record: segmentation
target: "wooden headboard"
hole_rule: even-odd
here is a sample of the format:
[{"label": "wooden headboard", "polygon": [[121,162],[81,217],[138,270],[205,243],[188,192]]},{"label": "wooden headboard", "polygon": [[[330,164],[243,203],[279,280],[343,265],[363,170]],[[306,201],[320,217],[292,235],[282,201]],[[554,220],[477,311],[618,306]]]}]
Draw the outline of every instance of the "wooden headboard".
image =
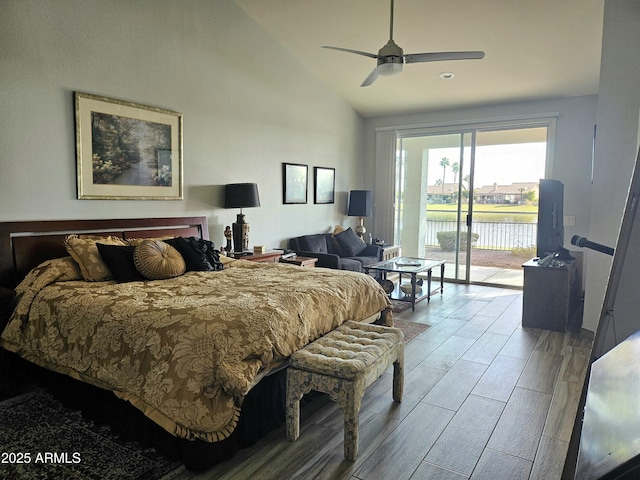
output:
[{"label": "wooden headboard", "polygon": [[0,222],[0,287],[14,288],[32,268],[49,259],[63,257],[68,255],[63,242],[65,237],[70,234],[101,235],[109,235],[118,236],[124,239],[157,237],[166,235],[183,236],[195,236],[208,239],[207,217],[173,217],[171,218],[150,218],[128,219],[89,220],[22,221],[18,222]]}]

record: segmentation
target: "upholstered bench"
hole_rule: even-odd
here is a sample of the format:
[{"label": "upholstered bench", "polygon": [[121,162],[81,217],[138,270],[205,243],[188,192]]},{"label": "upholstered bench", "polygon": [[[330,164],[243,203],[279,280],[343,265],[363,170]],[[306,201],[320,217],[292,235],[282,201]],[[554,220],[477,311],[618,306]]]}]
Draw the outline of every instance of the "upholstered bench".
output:
[{"label": "upholstered bench", "polygon": [[348,321],[336,329],[294,353],[290,358],[290,364],[287,374],[287,392],[286,425],[288,440],[295,441],[299,435],[299,402],[303,395],[312,390],[328,393],[330,398],[337,403],[344,415],[344,455],[347,460],[355,460],[358,452],[359,413],[365,389],[381,376],[388,367],[393,363],[393,399],[398,402],[402,400],[403,386],[404,342],[402,330],[394,328]]}]

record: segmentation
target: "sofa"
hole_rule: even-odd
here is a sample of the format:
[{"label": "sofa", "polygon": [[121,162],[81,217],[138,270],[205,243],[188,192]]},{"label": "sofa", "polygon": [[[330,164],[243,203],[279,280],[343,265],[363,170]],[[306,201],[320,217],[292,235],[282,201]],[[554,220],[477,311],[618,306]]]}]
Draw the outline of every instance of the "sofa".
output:
[{"label": "sofa", "polygon": [[333,233],[312,234],[291,238],[289,242],[289,249],[301,256],[314,257],[318,259],[315,267],[322,267],[360,272],[364,272],[364,267],[382,260],[383,250],[379,245],[367,245],[351,228],[344,230],[337,228]]}]

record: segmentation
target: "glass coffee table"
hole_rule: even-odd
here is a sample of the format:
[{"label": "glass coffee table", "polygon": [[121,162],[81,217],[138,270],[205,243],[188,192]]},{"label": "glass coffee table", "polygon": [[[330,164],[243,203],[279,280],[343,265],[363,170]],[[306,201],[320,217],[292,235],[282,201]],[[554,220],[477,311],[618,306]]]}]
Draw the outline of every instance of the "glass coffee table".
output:
[{"label": "glass coffee table", "polygon": [[[396,273],[400,275],[397,284],[394,284],[394,288],[389,297],[394,300],[410,302],[413,311],[417,302],[425,299],[429,302],[432,294],[438,292],[443,293],[443,282],[445,266],[445,260],[441,260],[410,257],[399,257],[375,263],[364,267],[365,273],[372,271],[380,273],[384,281],[389,273]],[[440,286],[431,291],[432,269],[440,266]],[[426,290],[419,283],[417,274],[426,274],[427,280]],[[410,276],[410,283],[402,283],[403,276]]]}]

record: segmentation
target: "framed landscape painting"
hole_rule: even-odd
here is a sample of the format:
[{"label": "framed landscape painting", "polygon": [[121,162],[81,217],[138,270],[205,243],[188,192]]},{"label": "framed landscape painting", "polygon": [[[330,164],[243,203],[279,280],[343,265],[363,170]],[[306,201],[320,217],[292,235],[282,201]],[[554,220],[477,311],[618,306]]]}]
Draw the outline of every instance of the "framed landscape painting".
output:
[{"label": "framed landscape painting", "polygon": [[168,110],[105,97],[75,92],[75,103],[78,199],[134,199],[159,200],[183,198],[182,159],[182,114]]},{"label": "framed landscape painting", "polygon": [[283,204],[307,204],[308,165],[283,163]]}]

